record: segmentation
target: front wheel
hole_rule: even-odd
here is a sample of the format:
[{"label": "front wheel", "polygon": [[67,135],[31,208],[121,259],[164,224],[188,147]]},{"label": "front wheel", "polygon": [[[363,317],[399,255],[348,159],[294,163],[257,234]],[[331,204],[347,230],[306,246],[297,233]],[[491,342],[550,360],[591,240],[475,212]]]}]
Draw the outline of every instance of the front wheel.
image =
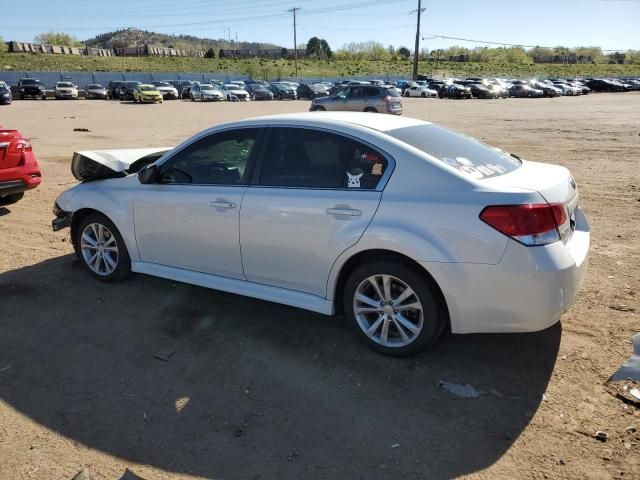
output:
[{"label": "front wheel", "polygon": [[102,281],[109,282],[115,281],[123,278],[131,272],[131,261],[124,240],[113,222],[105,216],[99,213],[92,213],[83,219],[76,230],[75,247],[77,256],[92,275]]},{"label": "front wheel", "polygon": [[422,92],[424,93],[421,93],[421,97],[424,98],[426,98],[426,93]]},{"label": "front wheel", "polygon": [[391,259],[380,259],[361,265],[351,274],[345,285],[343,304],[345,316],[363,342],[377,352],[392,356],[403,356],[413,354],[426,348],[438,338],[442,331],[446,322],[446,312],[434,285],[430,282],[425,273]]},{"label": "front wheel", "polygon": [[364,112],[371,113],[377,113],[377,110],[375,108],[371,107],[368,107],[364,109]]}]

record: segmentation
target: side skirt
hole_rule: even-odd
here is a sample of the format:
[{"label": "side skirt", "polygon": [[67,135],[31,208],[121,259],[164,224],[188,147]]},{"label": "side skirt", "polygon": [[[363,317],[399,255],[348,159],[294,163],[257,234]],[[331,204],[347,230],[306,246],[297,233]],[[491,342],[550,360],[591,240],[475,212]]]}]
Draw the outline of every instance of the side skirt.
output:
[{"label": "side skirt", "polygon": [[132,262],[132,271],[208,288],[246,296],[308,310],[331,316],[334,312],[334,304],[330,301],[315,295],[288,289],[260,284],[247,281],[198,272],[184,269],[145,262]]}]

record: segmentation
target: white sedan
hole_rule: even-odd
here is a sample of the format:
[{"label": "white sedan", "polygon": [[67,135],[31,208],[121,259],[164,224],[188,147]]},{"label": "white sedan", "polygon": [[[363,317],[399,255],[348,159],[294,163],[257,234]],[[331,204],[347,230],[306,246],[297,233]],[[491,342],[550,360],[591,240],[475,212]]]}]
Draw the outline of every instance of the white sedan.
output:
[{"label": "white sedan", "polygon": [[219,87],[224,97],[228,101],[250,101],[250,96],[248,92],[235,84],[224,84]]},{"label": "white sedan", "polygon": [[75,252],[90,274],[103,281],[119,280],[133,271],[294,306],[325,314],[342,313],[364,342],[376,351],[390,355],[407,355],[429,346],[446,327],[454,333],[537,331],[554,324],[575,299],[587,267],[590,238],[589,225],[579,204],[576,183],[565,167],[527,161],[437,125],[411,118],[363,113],[327,112],[263,117],[222,124],[203,131],[174,148],[75,152],[71,171],[81,182],[58,196],[54,208],[53,230],[70,227]]},{"label": "white sedan", "polygon": [[406,89],[404,95],[406,97],[420,97],[424,98],[429,97],[437,97],[439,93],[435,90],[431,89],[426,86],[415,85]]}]

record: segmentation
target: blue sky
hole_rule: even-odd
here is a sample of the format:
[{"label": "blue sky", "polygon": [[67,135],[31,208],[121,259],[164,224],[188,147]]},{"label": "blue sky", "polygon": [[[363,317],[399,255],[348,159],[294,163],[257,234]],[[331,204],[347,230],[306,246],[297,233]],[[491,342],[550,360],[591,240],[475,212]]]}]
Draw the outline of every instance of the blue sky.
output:
[{"label": "blue sky", "polygon": [[[415,37],[415,13],[409,13],[417,7],[417,0],[380,0],[376,2],[361,0],[346,2],[342,0],[191,0],[184,2],[173,0],[110,0],[106,1],[68,0],[29,0],[28,16],[18,8],[3,12],[3,24],[0,33],[6,40],[32,41],[38,33],[51,30],[68,32],[82,40],[96,34],[130,26],[165,33],[183,33],[214,38],[228,37],[251,41],[268,41],[286,46],[292,45],[292,16],[286,11],[293,6],[301,7],[298,16],[298,44],[313,36],[325,38],[334,50],[346,43],[371,40],[412,48]],[[422,24],[423,36],[440,35],[509,43],[549,46],[600,46],[604,49],[640,49],[640,0],[534,0],[528,1],[480,0],[423,0],[423,6],[427,8]],[[479,44],[444,39],[429,39],[421,42],[421,47],[432,49],[454,45],[475,46]]]}]

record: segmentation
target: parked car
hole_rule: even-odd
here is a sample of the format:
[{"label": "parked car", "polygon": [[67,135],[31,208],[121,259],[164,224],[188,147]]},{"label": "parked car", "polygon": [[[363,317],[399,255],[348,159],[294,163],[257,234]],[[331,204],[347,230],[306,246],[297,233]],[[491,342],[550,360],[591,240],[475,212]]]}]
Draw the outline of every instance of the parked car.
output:
[{"label": "parked car", "polygon": [[474,98],[483,99],[495,99],[501,97],[500,93],[497,89],[493,89],[487,86],[482,83],[476,82],[469,82],[466,86],[470,89],[471,93]]},{"label": "parked car", "polygon": [[406,97],[420,97],[424,98],[429,97],[438,97],[438,92],[426,86],[415,85],[409,87],[405,90],[403,95]]},{"label": "parked car", "polygon": [[439,98],[466,99],[472,98],[471,89],[465,86],[453,83],[451,84],[446,84],[440,87],[438,94]]},{"label": "parked car", "polygon": [[61,82],[57,82],[54,89],[54,95],[57,100],[68,99],[78,100],[78,91],[76,87],[72,82],[67,82],[63,81]]},{"label": "parked car", "polygon": [[7,205],[12,204],[22,199],[25,191],[35,188],[41,183],[41,173],[29,139],[23,136],[18,130],[0,128],[0,205]]},{"label": "parked car", "polygon": [[135,103],[163,103],[163,97],[161,93],[158,88],[153,85],[149,84],[141,84],[136,86],[133,90],[133,99]]},{"label": "parked car", "polygon": [[205,84],[200,85],[193,85],[190,90],[189,96],[192,101],[198,100],[203,101],[220,101],[224,100],[224,94],[217,88],[211,85]]},{"label": "parked car", "polygon": [[[295,114],[243,120],[215,126],[193,136],[175,148],[77,152],[71,167],[81,182],[59,196],[54,205],[53,230],[70,227],[72,243],[83,267],[96,279],[109,282],[122,279],[133,271],[271,301],[330,315],[340,311],[359,336],[372,350],[394,356],[413,354],[431,345],[446,328],[454,333],[538,331],[555,323],[574,301],[587,269],[590,233],[573,178],[565,167],[522,160],[463,135],[424,121],[400,117],[330,112],[323,114]],[[94,177],[101,168],[106,181]],[[93,181],[83,180],[85,170]]]},{"label": "parked car", "polygon": [[489,83],[488,82],[487,87],[488,88],[496,93],[496,97],[499,98],[505,99],[509,97],[509,94],[507,88],[498,83]]},{"label": "parked car", "polygon": [[46,91],[40,80],[31,78],[25,78],[19,80],[18,87],[20,101],[28,97],[35,98],[39,98],[46,101]]},{"label": "parked car", "polygon": [[314,83],[312,84],[300,84],[297,90],[297,98],[302,99],[307,99],[312,100],[315,98],[329,96],[329,91],[325,84],[318,83]]},{"label": "parked car", "polygon": [[108,99],[108,94],[107,89],[103,86],[99,84],[90,84],[85,86],[84,90],[86,99]]},{"label": "parked car", "polygon": [[237,80],[235,81],[231,81],[228,83],[233,84],[240,88],[238,89],[245,90],[246,85],[244,81],[241,81]]},{"label": "parked car", "polygon": [[291,85],[284,83],[272,83],[270,88],[273,93],[275,99],[283,100],[286,99],[297,100],[297,89]]},{"label": "parked car", "polygon": [[250,97],[249,93],[245,90],[240,88],[237,84],[223,84],[220,89],[224,96],[227,101],[249,101]]},{"label": "parked car", "polygon": [[166,81],[154,81],[153,84],[163,96],[163,100],[174,100],[179,98],[178,91],[175,87]]},{"label": "parked car", "polygon": [[251,98],[254,100],[273,100],[274,97],[272,92],[264,86],[260,85],[253,85],[251,88]]},{"label": "parked car", "polygon": [[134,92],[136,88],[143,84],[138,81],[126,81],[121,84],[120,95],[120,100],[127,101],[135,101]]},{"label": "parked car", "polygon": [[110,81],[107,88],[107,94],[109,99],[120,99],[121,89],[124,82],[120,81]]},{"label": "parked car", "polygon": [[535,89],[528,85],[514,85],[508,89],[509,94],[511,97],[524,98],[535,98],[544,96],[544,91],[537,89]]},{"label": "parked car", "polygon": [[0,82],[0,105],[7,105],[12,103],[12,96],[11,91],[8,85],[4,82]]},{"label": "parked car", "polygon": [[553,85],[561,89],[563,93],[563,95],[568,96],[573,96],[582,94],[581,89],[580,89],[576,87],[572,86],[565,82],[559,81],[555,81],[554,80]]},{"label": "parked car", "polygon": [[533,88],[539,90],[543,91],[543,96],[548,97],[555,97],[563,95],[563,91],[559,88],[550,83],[539,81],[533,81],[528,84]]},{"label": "parked car", "polygon": [[365,85],[354,85],[345,87],[330,96],[314,99],[311,104],[310,111],[316,111],[333,110],[386,113],[401,115],[403,110],[401,97],[395,89],[388,89],[384,87]]}]

